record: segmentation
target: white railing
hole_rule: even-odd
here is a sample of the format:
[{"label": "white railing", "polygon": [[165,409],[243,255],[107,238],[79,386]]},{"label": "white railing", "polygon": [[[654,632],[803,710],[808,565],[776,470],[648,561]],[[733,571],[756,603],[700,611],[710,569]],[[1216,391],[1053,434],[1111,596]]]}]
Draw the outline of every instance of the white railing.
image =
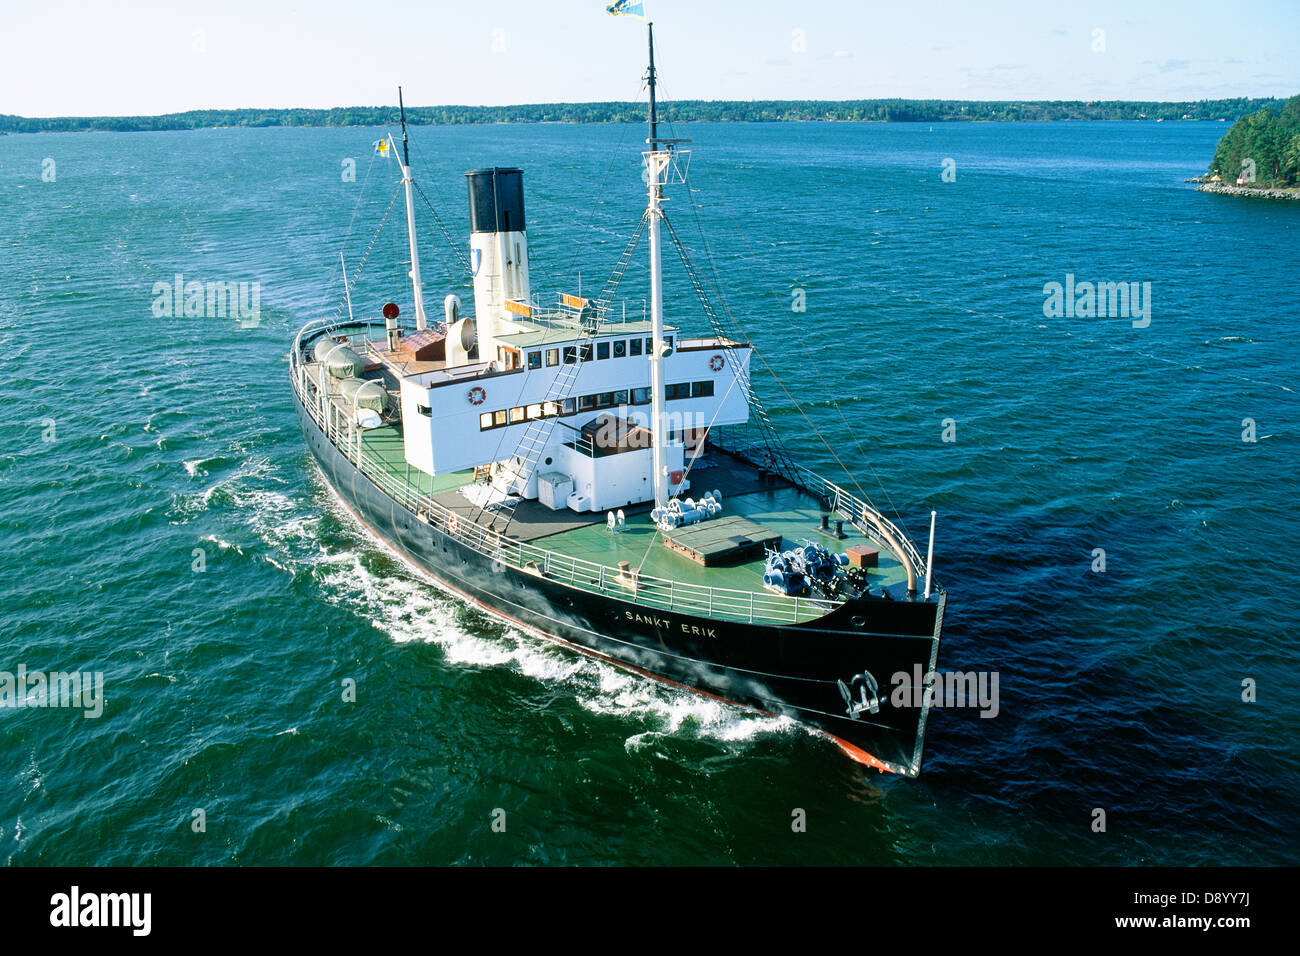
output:
[{"label": "white railing", "polygon": [[291,381],[299,400],[329,440],[380,491],[409,510],[417,518],[506,567],[533,574],[585,592],[610,596],[647,608],[757,623],[792,624],[820,618],[843,603],[808,597],[792,597],[692,584],[613,568],[538,547],[489,530],[451,511],[402,477],[394,475],[364,452],[356,427],[339,428],[334,414],[323,412],[319,394],[311,394],[318,386],[302,364],[302,348],[329,329],[356,328],[356,323],[338,327],[323,321],[306,325],[296,336],[290,359]]},{"label": "white railing", "polygon": [[[905,533],[879,511],[845,489],[801,465],[792,462],[796,474],[787,477],[812,494],[828,502],[830,511],[841,516],[876,544],[890,552],[893,547],[880,532],[881,528],[896,541],[910,562],[918,579],[926,577],[927,561]],[[757,463],[766,449],[758,443],[742,444],[715,439],[716,445]],[[936,581],[932,591],[942,591]]]}]

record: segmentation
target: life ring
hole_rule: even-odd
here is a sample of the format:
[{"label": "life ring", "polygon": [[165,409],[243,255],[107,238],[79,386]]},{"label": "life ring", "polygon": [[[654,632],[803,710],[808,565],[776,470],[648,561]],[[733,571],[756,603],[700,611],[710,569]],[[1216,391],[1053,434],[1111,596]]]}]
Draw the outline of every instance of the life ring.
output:
[{"label": "life ring", "polygon": [[449,514],[447,521],[447,527],[449,534],[454,535],[458,534],[459,524],[459,516],[453,512]]},{"label": "life ring", "polygon": [[476,406],[483,404],[487,396],[485,389],[479,386],[474,386],[468,391],[467,396],[469,403]]},{"label": "life ring", "polygon": [[711,357],[709,364],[711,370],[715,372],[721,371],[724,367],[725,361],[721,354],[716,354]]}]

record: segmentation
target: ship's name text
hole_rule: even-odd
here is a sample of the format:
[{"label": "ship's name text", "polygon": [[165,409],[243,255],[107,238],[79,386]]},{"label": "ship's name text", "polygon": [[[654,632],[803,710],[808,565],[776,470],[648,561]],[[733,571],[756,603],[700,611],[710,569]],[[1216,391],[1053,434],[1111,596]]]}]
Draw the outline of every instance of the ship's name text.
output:
[{"label": "ship's name text", "polygon": [[[671,621],[653,616],[645,616],[628,611],[624,611],[627,620],[652,626],[658,628],[671,630],[673,625]],[[715,629],[680,623],[681,633],[701,637],[716,638]]]}]

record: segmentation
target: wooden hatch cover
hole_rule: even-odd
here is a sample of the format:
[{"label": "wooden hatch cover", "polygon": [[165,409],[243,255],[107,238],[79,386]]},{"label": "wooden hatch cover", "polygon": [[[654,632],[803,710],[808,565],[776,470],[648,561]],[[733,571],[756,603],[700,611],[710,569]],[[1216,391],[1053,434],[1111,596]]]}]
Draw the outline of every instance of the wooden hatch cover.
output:
[{"label": "wooden hatch cover", "polygon": [[426,329],[403,334],[398,343],[399,349],[415,361],[430,361],[445,360],[445,334]]}]

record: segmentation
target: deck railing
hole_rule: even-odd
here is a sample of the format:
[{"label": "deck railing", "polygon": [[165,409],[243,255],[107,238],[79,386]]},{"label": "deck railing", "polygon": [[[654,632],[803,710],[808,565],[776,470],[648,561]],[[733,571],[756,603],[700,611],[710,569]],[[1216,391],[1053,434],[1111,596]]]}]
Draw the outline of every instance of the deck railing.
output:
[{"label": "deck railing", "polygon": [[[926,561],[909,537],[893,522],[860,498],[804,466],[792,462],[795,472],[789,478],[809,492],[826,502],[830,511],[841,516],[876,544],[886,550],[891,551],[895,548],[881,533],[881,528],[897,542],[911,563],[918,580],[926,576]],[[760,442],[746,443],[720,437],[713,437],[714,444],[756,464],[763,460],[766,449]],[[932,590],[936,592],[942,590],[936,581]]]},{"label": "deck railing", "polygon": [[358,328],[358,322],[339,327],[322,321],[306,325],[297,335],[290,357],[291,381],[297,397],[333,445],[380,491],[410,511],[415,517],[493,559],[495,569],[510,568],[542,577],[585,592],[610,596],[647,608],[764,624],[794,624],[822,617],[843,603],[808,597],[785,597],[774,594],[698,585],[610,567],[535,546],[487,529],[450,510],[402,477],[392,473],[365,451],[360,432],[350,420],[342,422],[328,400],[322,400],[319,386],[303,365],[303,350],[324,332]]}]

